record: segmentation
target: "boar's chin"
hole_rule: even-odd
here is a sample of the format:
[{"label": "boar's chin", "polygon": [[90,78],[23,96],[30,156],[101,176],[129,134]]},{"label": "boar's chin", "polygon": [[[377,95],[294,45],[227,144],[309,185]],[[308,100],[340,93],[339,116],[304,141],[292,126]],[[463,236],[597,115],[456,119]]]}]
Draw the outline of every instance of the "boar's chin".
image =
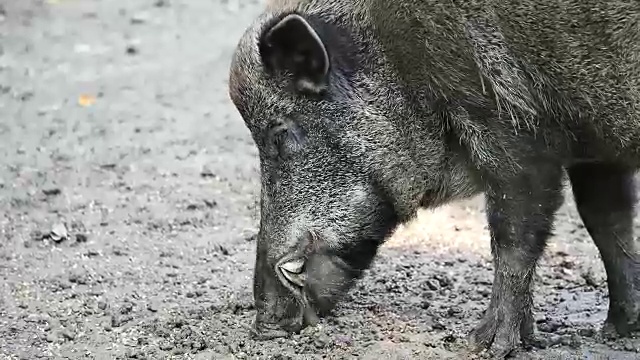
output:
[{"label": "boar's chin", "polygon": [[355,270],[343,261],[339,256],[330,254],[313,254],[307,261],[307,266],[306,293],[308,297],[309,304],[319,316],[326,316],[332,311],[340,300],[345,296],[361,273],[359,270]]}]

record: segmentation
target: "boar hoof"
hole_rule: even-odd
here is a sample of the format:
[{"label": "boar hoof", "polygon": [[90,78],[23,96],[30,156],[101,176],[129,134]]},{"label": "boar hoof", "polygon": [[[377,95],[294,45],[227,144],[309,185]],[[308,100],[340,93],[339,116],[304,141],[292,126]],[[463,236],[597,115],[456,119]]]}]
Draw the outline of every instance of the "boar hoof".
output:
[{"label": "boar hoof", "polygon": [[468,340],[472,351],[479,352],[487,350],[493,359],[505,359],[514,351],[518,349],[521,341],[527,342],[533,336],[533,322],[531,316],[517,316],[520,314],[509,314],[504,309],[498,310],[490,307],[481,322],[471,333]]},{"label": "boar hoof", "polygon": [[[640,316],[624,316],[629,313],[623,312],[617,316],[609,316],[602,327],[601,334],[604,339],[615,339],[629,336],[640,331]],[[629,319],[636,319],[634,321]]]},{"label": "boar hoof", "polygon": [[[635,289],[640,288],[640,280],[639,283],[635,283],[633,291],[622,291],[610,290],[610,301],[608,315],[599,335],[602,340],[607,339],[615,339],[623,337],[628,337],[637,334],[640,330],[640,291]],[[637,274],[633,278],[640,279]]]}]

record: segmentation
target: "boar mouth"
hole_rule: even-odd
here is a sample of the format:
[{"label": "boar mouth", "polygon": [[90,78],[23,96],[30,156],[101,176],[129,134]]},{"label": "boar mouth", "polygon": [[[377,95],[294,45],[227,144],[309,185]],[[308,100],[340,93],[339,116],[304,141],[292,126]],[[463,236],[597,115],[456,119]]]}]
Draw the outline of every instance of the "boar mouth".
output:
[{"label": "boar mouth", "polygon": [[[275,272],[279,281],[293,296],[299,307],[299,312],[295,318],[301,320],[302,324],[288,332],[296,332],[308,326],[313,326],[317,324],[319,320],[316,310],[311,301],[309,301],[308,295],[305,289],[305,281],[304,266],[306,258],[295,255],[290,255],[282,258],[275,266]],[[287,264],[295,263],[299,262],[297,268],[288,267]],[[296,274],[296,279],[291,276]]]},{"label": "boar mouth", "polygon": [[289,283],[285,285],[292,293],[296,299],[299,306],[299,312],[297,318],[302,320],[302,324],[300,329],[297,329],[291,332],[296,332],[308,326],[315,326],[319,321],[318,311],[310,300],[303,284],[292,283],[287,280],[284,275],[278,275],[283,277],[281,281]]},{"label": "boar mouth", "polygon": [[271,340],[273,339],[285,337],[289,335],[289,332],[283,329],[277,324],[268,324],[263,324],[257,325],[251,329],[251,333],[254,339],[261,341]]},{"label": "boar mouth", "polygon": [[255,324],[251,331],[253,338],[259,341],[272,340],[278,338],[283,338],[295,333],[298,333],[305,328],[309,326],[315,326],[319,321],[319,319],[314,308],[307,299],[303,292],[299,293],[303,295],[299,298],[297,292],[295,295],[296,301],[299,303],[297,315],[280,322],[265,322],[255,323]]}]

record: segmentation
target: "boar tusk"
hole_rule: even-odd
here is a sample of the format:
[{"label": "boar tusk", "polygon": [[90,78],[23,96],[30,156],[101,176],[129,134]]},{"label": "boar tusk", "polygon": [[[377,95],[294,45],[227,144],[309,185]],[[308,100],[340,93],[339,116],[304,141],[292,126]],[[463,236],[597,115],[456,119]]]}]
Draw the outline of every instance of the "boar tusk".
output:
[{"label": "boar tusk", "polygon": [[281,269],[292,274],[298,274],[302,273],[304,262],[301,258],[297,260],[293,260],[288,262],[281,265],[280,266]]},{"label": "boar tusk", "polygon": [[305,277],[303,271],[304,261],[300,259],[298,260],[294,260],[280,265],[281,272],[286,279],[292,283],[300,287],[304,287]]},{"label": "boar tusk", "polygon": [[294,284],[300,287],[304,287],[305,279],[306,279],[304,275],[305,274],[292,274],[285,270],[282,271],[284,277],[293,284]]}]

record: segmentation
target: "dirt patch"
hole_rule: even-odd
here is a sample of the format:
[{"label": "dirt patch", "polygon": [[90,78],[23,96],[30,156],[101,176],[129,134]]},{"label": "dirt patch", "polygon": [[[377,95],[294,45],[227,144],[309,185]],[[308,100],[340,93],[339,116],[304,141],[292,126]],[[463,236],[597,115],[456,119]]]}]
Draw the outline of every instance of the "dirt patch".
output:
[{"label": "dirt patch", "polygon": [[[259,189],[257,153],[246,128],[226,97],[227,65],[238,37],[260,8],[258,2],[163,0],[124,1],[70,0],[0,0],[0,256],[0,358],[141,359],[313,359],[317,358],[410,359],[464,358],[464,338],[488,303],[492,276],[488,237],[480,198],[421,213],[417,220],[400,228],[384,247],[374,266],[330,319],[289,339],[261,343],[249,340],[247,330],[254,316],[251,286],[258,210],[256,202]],[[607,302],[603,268],[570,200],[561,212],[556,233],[542,262],[536,281],[535,308],[538,332],[543,336],[539,346],[517,357],[545,359],[596,358],[637,359],[640,344],[636,338],[610,342],[598,340],[596,331],[606,314]]]}]

